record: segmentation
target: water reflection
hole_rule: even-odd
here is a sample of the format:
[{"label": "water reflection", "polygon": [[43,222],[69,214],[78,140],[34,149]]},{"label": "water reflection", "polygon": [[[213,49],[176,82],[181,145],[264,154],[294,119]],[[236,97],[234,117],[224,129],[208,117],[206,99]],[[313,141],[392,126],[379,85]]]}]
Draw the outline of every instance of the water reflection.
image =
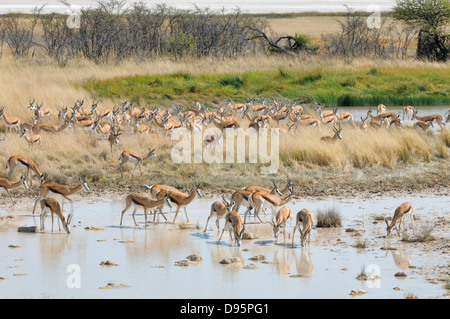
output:
[{"label": "water reflection", "polygon": [[294,249],[288,248],[290,246],[286,246],[282,245],[284,246],[279,246],[275,248],[273,260],[275,264],[274,265],[275,268],[278,273],[283,274],[287,274],[292,273],[293,267],[293,262],[295,251]]},{"label": "water reflection", "polygon": [[396,266],[403,270],[409,269],[413,264],[413,249],[411,246],[408,252],[404,247],[393,247],[389,241],[386,247],[386,251],[385,258],[390,254],[392,257]]},{"label": "water reflection", "polygon": [[312,276],[314,272],[314,268],[311,257],[310,251],[310,247],[311,246],[307,245],[300,249],[300,258],[297,257],[298,253],[295,255],[296,265],[297,274],[303,276],[307,277],[311,277]]}]

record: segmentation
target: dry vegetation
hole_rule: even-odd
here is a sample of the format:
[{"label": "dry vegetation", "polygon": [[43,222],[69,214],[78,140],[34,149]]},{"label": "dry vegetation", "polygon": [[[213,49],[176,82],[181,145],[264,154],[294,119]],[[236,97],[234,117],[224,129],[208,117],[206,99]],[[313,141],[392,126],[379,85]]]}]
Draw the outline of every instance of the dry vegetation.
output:
[{"label": "dry vegetation", "polygon": [[[354,191],[393,190],[412,190],[441,187],[448,180],[450,135],[448,129],[437,135],[420,133],[412,129],[371,131],[363,132],[358,128],[346,126],[343,131],[343,140],[331,145],[320,143],[320,136],[332,134],[331,128],[313,129],[301,129],[281,139],[280,166],[277,177],[259,175],[259,164],[174,164],[169,156],[173,143],[163,136],[151,134],[139,137],[133,134],[121,135],[119,150],[128,149],[144,151],[150,146],[157,149],[157,160],[149,159],[143,163],[144,177],[132,180],[128,177],[122,180],[118,178],[119,151],[111,155],[107,141],[88,134],[75,134],[72,130],[56,135],[43,135],[42,147],[31,148],[16,134],[8,134],[2,142],[4,127],[3,120],[0,124],[0,157],[4,160],[14,154],[27,155],[35,160],[43,172],[50,172],[49,180],[70,184],[75,183],[79,174],[84,174],[100,190],[128,187],[137,187],[143,183],[167,182],[179,186],[187,186],[195,179],[201,181],[205,187],[216,190],[239,187],[252,183],[270,185],[270,179],[284,181],[287,175],[297,183],[298,195],[329,194],[340,194],[339,189],[350,188]],[[448,69],[448,64],[424,62],[410,59],[383,59],[355,58],[350,61],[333,57],[303,56],[294,57],[260,54],[242,57],[226,58],[203,57],[199,59],[189,58],[174,60],[164,57],[144,61],[129,59],[113,64],[97,64],[82,58],[70,60],[63,68],[44,56],[37,55],[32,58],[14,58],[4,50],[0,63],[0,105],[5,106],[5,113],[9,116],[18,116],[25,120],[30,119],[29,101],[33,99],[52,109],[56,115],[58,107],[71,106],[78,99],[84,99],[89,106],[94,97],[82,87],[89,80],[103,80],[112,78],[138,75],[160,75],[176,73],[199,74],[236,74],[253,70],[277,72],[281,69],[292,72],[321,68],[333,70],[359,70],[363,68],[413,68]],[[110,109],[121,104],[118,100],[103,98],[99,104],[99,109]],[[132,168],[131,164],[125,168],[129,177]],[[2,168],[0,176],[5,176],[8,172]],[[331,21],[336,17],[327,17]]]}]

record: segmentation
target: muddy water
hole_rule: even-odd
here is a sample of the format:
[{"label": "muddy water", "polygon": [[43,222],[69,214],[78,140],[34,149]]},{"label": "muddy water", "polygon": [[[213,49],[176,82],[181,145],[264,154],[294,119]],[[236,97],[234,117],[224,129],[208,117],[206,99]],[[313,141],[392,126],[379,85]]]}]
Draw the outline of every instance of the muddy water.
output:
[{"label": "muddy water", "polygon": [[[350,298],[351,289],[362,289],[369,292],[357,298],[404,298],[406,294],[412,293],[420,298],[440,297],[446,292],[442,285],[427,282],[426,269],[437,264],[449,264],[448,254],[444,256],[432,250],[420,250],[413,244],[403,244],[396,236],[386,240],[384,223],[374,223],[373,214],[390,216],[397,205],[404,201],[411,201],[422,224],[440,217],[449,217],[450,197],[430,198],[385,198],[366,200],[342,200],[298,201],[290,206],[295,212],[305,207],[316,213],[317,208],[337,207],[343,216],[343,228],[329,230],[313,229],[309,248],[300,248],[297,236],[295,249],[283,244],[283,236],[276,245],[270,226],[258,224],[252,215],[246,229],[259,235],[257,239],[243,241],[240,248],[231,245],[227,233],[223,236],[221,244],[217,244],[215,220],[209,222],[207,233],[202,233],[213,199],[196,199],[188,209],[191,229],[180,229],[178,224],[185,221],[184,213],[178,215],[176,223],[166,222],[162,219],[145,227],[142,211],[135,216],[139,226],[134,226],[130,211],[124,215],[123,227],[119,226],[123,202],[109,199],[99,200],[79,199],[74,206],[75,213],[70,234],[59,232],[57,223],[52,234],[50,218],[46,223],[46,232],[31,234],[17,232],[18,226],[39,225],[39,219],[30,215],[31,207],[13,209],[0,207],[0,216],[15,214],[16,218],[0,224],[0,278],[0,298]],[[175,262],[183,259],[192,254],[201,255],[203,262],[185,267],[175,266]],[[364,266],[369,274],[382,276],[378,280],[365,282],[354,279]],[[241,257],[242,263],[224,265],[219,263],[223,258]],[[368,240],[368,249],[357,249],[352,246],[359,240]],[[129,286],[121,288],[99,289],[111,282]],[[248,260],[257,255],[266,255],[267,263]],[[361,237],[345,231],[349,227],[361,230]],[[409,276],[403,280],[393,275],[401,270]],[[111,261],[118,266],[100,266],[101,261]],[[87,226],[101,227],[105,230],[85,230]],[[381,250],[380,247],[393,247],[397,250]],[[268,221],[270,214],[261,217]],[[10,245],[21,246],[14,249]],[[445,237],[449,234],[436,234]]]}]

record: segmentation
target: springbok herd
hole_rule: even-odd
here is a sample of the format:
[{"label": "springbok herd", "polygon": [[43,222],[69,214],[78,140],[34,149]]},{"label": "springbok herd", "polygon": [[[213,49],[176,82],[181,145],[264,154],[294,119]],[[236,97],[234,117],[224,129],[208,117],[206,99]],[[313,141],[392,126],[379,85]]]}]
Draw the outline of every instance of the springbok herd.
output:
[{"label": "springbok herd", "polygon": [[[418,129],[425,131],[436,123],[442,130],[450,119],[450,110],[444,115],[431,115],[420,117],[412,106],[404,106],[403,113],[387,112],[385,105],[379,104],[375,116],[370,108],[365,116],[358,125],[350,112],[338,113],[339,107],[331,110],[324,110],[321,104],[314,108],[317,115],[303,114],[303,107],[294,103],[290,108],[275,101],[270,104],[255,104],[251,101],[239,104],[229,104],[213,112],[197,103],[187,111],[177,108],[174,113],[166,109],[155,108],[151,110],[125,102],[111,110],[98,110],[98,103],[92,103],[90,111],[84,110],[84,101],[76,100],[70,115],[67,107],[57,109],[58,124],[53,123],[54,114],[50,108],[46,108],[32,100],[29,105],[31,122],[24,122],[19,118],[5,113],[5,107],[0,107],[0,116],[5,124],[6,137],[14,132],[25,138],[26,142],[33,146],[40,144],[42,139],[40,132],[50,133],[43,137],[50,139],[52,135],[72,128],[75,132],[81,130],[105,136],[113,153],[119,142],[119,136],[124,133],[131,134],[146,134],[150,132],[168,134],[180,128],[201,132],[203,126],[211,124],[221,130],[228,128],[239,128],[244,126],[244,118],[248,118],[248,128],[278,128],[282,133],[295,132],[299,127],[331,125],[334,132],[334,136],[323,136],[320,141],[331,142],[341,138],[342,122],[348,122],[354,126],[359,125],[362,130],[400,128],[404,119],[410,118]],[[216,218],[216,224],[220,241],[225,230],[229,230],[230,238],[239,246],[245,227],[247,216],[253,209],[254,216],[263,224],[258,214],[268,208],[272,210],[271,222],[276,240],[282,228],[285,241],[287,222],[294,218],[293,212],[287,205],[294,195],[293,184],[289,182],[281,191],[276,185],[271,189],[253,185],[234,192],[229,201],[222,194],[222,200],[213,202],[205,227],[204,233],[211,218]],[[74,187],[46,182],[47,175],[41,173],[33,159],[20,155],[13,155],[7,159],[8,178],[0,178],[0,187],[4,188],[14,205],[15,203],[9,191],[22,186],[28,191],[28,177],[31,172],[30,187],[33,177],[39,180],[39,194],[34,203],[33,216],[38,202],[41,208],[40,221],[40,231],[44,230],[45,218],[49,212],[52,216],[52,232],[54,214],[61,223],[66,232],[70,233],[69,227],[73,214],[73,209],[66,219],[63,213],[64,200],[73,201],[70,197],[82,190],[90,190],[84,177],[80,177],[79,184]],[[202,196],[197,183],[187,193],[169,185],[157,184],[151,186],[143,185],[148,191],[148,195],[130,193],[125,199],[126,206],[121,213],[120,226],[126,211],[133,205],[132,217],[136,226],[135,214],[137,209],[144,209],[145,225],[147,225],[147,209],[153,214],[153,222],[159,213],[167,220],[161,209],[167,204],[172,212],[172,203],[177,206],[173,223],[182,207],[189,223],[186,207],[198,196]],[[292,237],[293,247],[295,231],[299,229],[302,247],[314,224],[314,216],[308,209],[302,209],[296,214]],[[126,149],[120,153],[120,162],[118,169],[123,177],[122,166],[128,162],[135,162],[132,177],[138,166],[142,175],[141,164],[145,159],[156,156],[154,148],[143,154]],[[413,222],[413,208],[407,201],[397,208],[391,221],[386,220],[388,237],[395,226],[399,235],[403,216],[409,213]],[[216,134],[203,137],[205,143],[219,143],[223,135]],[[12,182],[12,177],[16,169],[26,169],[26,174],[16,182]],[[226,222],[220,234],[219,221],[222,217]],[[241,205],[247,208],[243,217],[238,213]],[[281,121],[287,122],[287,129],[283,130],[279,126]],[[62,205],[54,197],[62,197]]]}]

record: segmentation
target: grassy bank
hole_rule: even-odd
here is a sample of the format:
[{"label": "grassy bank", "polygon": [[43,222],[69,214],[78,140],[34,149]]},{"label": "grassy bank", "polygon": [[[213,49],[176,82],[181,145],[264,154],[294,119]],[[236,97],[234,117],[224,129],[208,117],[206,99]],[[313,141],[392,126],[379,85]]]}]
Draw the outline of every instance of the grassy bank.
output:
[{"label": "grassy bank", "polygon": [[431,68],[423,67],[411,69],[399,68],[378,68],[372,67],[355,70],[336,70],[325,68],[316,68],[311,70],[297,71],[280,68],[276,71],[266,72],[249,72],[226,74],[204,74],[196,75],[182,72],[164,75],[151,75],[145,76],[139,75],[101,80],[92,79],[86,82],[83,87],[94,96],[101,99],[106,98],[124,100],[129,100],[140,103],[160,103],[164,104],[181,103],[188,101],[205,101],[218,103],[226,98],[238,102],[245,101],[249,98],[274,98],[281,97],[293,100],[303,97],[312,97],[322,103],[331,106],[372,106],[381,103],[387,105],[441,105],[450,104],[450,85],[448,81],[450,77],[450,69],[445,67],[441,68]]}]

